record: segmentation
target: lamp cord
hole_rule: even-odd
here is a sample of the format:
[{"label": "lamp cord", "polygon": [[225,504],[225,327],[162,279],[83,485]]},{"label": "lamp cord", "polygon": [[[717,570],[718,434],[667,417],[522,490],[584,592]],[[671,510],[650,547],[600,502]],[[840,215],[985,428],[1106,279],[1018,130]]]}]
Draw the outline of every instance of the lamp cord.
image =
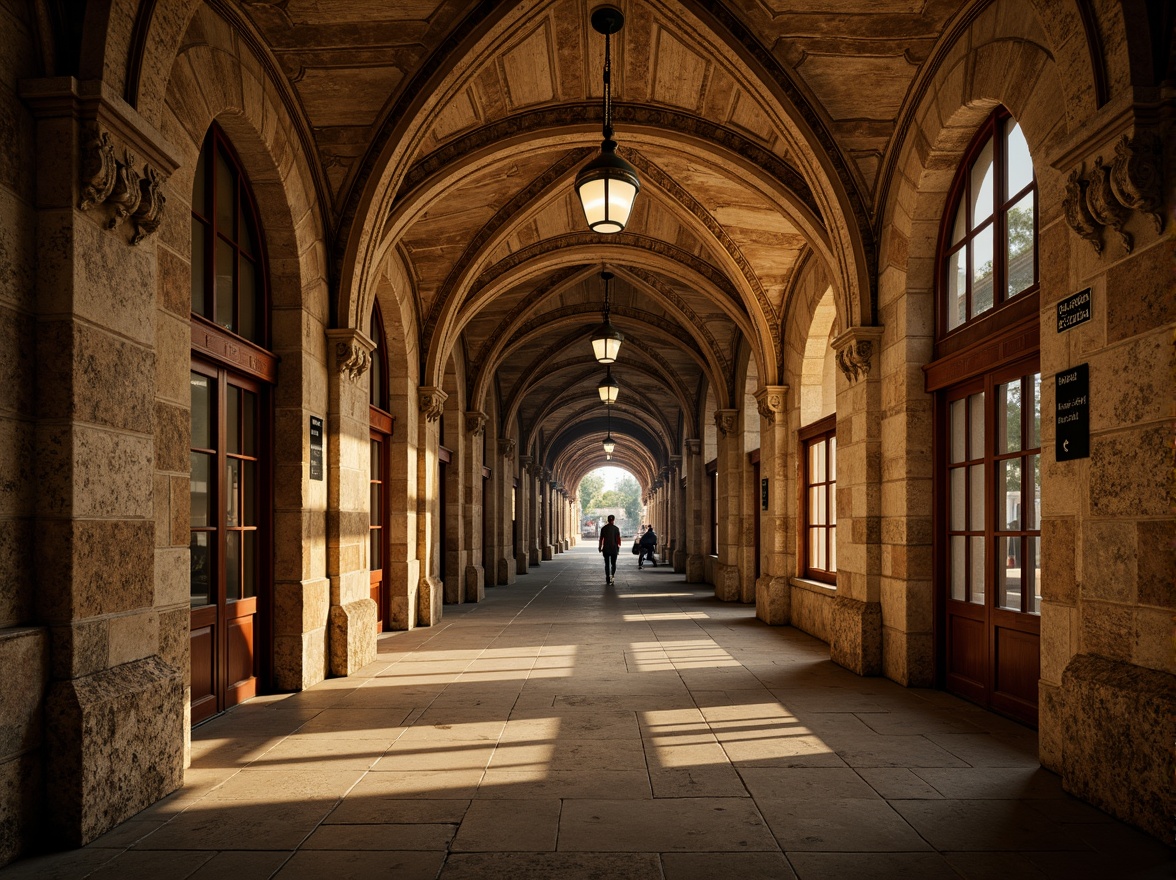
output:
[{"label": "lamp cord", "polygon": [[611,140],[613,135],[611,100],[611,68],[610,35],[605,32],[605,59],[603,77],[604,108],[603,117],[603,134],[605,140]]}]

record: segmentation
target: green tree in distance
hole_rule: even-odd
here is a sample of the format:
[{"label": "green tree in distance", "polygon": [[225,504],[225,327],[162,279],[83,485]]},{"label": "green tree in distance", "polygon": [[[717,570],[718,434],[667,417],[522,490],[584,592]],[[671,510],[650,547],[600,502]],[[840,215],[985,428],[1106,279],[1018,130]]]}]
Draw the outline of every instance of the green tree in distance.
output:
[{"label": "green tree in distance", "polygon": [[604,483],[603,477],[599,472],[593,471],[582,478],[579,487],[579,498],[582,512],[585,516],[592,510],[601,506],[600,496]]}]

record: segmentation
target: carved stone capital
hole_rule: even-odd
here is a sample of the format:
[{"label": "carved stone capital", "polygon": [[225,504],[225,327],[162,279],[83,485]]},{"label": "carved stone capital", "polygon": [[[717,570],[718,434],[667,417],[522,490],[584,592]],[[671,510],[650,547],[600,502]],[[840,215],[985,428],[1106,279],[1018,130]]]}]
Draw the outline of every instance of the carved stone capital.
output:
[{"label": "carved stone capital", "polygon": [[354,382],[358,382],[370,365],[371,359],[370,355],[376,344],[360,331],[352,328],[327,329],[326,334],[334,352],[336,370],[341,376],[345,376]]},{"label": "carved stone capital", "polygon": [[835,337],[831,343],[837,353],[836,358],[837,364],[850,382],[866,377],[871,372],[872,360],[884,329],[878,325],[873,327],[852,327]]},{"label": "carved stone capital", "polygon": [[159,174],[152,166],[146,166],[144,178],[139,183],[141,196],[138,207],[131,215],[131,220],[135,227],[135,232],[130,241],[131,245],[136,245],[155,232],[161,226],[166,199],[162,192]]},{"label": "carved stone capital", "polygon": [[737,430],[739,410],[735,409],[721,409],[715,411],[714,418],[716,426],[720,432],[725,436],[732,434]]},{"label": "carved stone capital", "polygon": [[683,459],[681,455],[669,455],[669,466],[672,471],[681,471]]},{"label": "carved stone capital", "polygon": [[419,386],[419,407],[428,422],[436,421],[441,417],[444,411],[444,404],[448,396],[444,390],[435,386]]},{"label": "carved stone capital", "polygon": [[760,416],[769,424],[775,424],[776,416],[784,411],[789,386],[785,385],[777,386],[764,386],[755,392],[755,398]]},{"label": "carved stone capital", "polygon": [[1115,147],[1115,157],[1111,165],[1110,184],[1116,199],[1125,207],[1151,216],[1157,232],[1162,232],[1163,226],[1162,206],[1163,202],[1161,146],[1160,137],[1151,131],[1137,131],[1133,137],[1123,134]]},{"label": "carved stone capital", "polygon": [[86,211],[105,202],[113,190],[115,184],[117,168],[113,138],[110,132],[103,130],[95,124],[83,135],[84,141],[81,153],[81,197],[79,209]]},{"label": "carved stone capital", "polygon": [[499,438],[499,446],[502,456],[508,459],[513,457],[515,449],[515,441],[511,438]]},{"label": "carved stone capital", "polygon": [[487,421],[487,416],[484,412],[478,411],[467,411],[465,414],[465,421],[466,429],[472,436],[477,437],[482,435]]},{"label": "carved stone capital", "polygon": [[1111,185],[1111,167],[1103,163],[1102,156],[1098,156],[1095,161],[1086,195],[1087,204],[1095,220],[1103,226],[1113,228],[1120,238],[1127,253],[1131,252],[1133,245],[1133,238],[1124,228],[1131,213],[1117,201]]},{"label": "carved stone capital", "polygon": [[1063,210],[1067,223],[1073,231],[1081,237],[1091,242],[1096,253],[1101,253],[1102,247],[1101,225],[1092,214],[1087,203],[1087,194],[1088,182],[1081,177],[1080,169],[1074,169],[1068,176],[1066,186],[1066,197],[1063,202]]},{"label": "carved stone capital", "polygon": [[685,446],[688,454],[692,456],[696,456],[701,454],[702,447],[702,443],[701,439],[696,438],[693,438],[685,440]]},{"label": "carved stone capital", "polygon": [[519,463],[522,469],[530,475],[532,472],[534,461],[532,456],[524,455],[519,457]]}]

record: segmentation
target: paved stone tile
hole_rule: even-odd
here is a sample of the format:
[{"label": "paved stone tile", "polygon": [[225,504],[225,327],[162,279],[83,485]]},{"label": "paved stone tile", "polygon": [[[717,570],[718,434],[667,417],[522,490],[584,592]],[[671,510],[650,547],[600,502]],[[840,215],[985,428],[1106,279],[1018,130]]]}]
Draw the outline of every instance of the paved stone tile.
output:
[{"label": "paved stone tile", "polygon": [[668,853],[661,855],[665,880],[724,880],[728,878],[743,880],[795,880],[796,875],[783,854],[768,852],[749,853]]},{"label": "paved stone tile", "polygon": [[509,743],[498,745],[488,766],[493,770],[524,769],[530,767],[543,767],[553,771],[588,770],[617,771],[645,770],[645,750],[640,739],[603,740],[566,738],[562,735],[549,742],[535,745]]},{"label": "paved stone tile", "polygon": [[296,734],[286,738],[248,766],[250,770],[269,769],[293,770],[299,768],[313,768],[334,770],[367,769],[382,757],[393,741],[389,738],[375,739],[338,739],[327,733]]},{"label": "paved stone tile", "polygon": [[643,770],[614,771],[578,770],[551,771],[544,768],[534,768],[528,771],[498,770],[492,768],[486,771],[477,793],[478,798],[588,798],[621,797],[644,800],[652,797],[648,774]]},{"label": "paved stone tile", "polygon": [[876,734],[835,737],[835,752],[851,767],[903,767],[910,768],[933,767],[967,767],[967,763],[924,737],[920,736],[887,736]]},{"label": "paved stone tile", "polygon": [[575,709],[565,708],[557,712],[549,710],[521,709],[512,712],[500,739],[500,743],[515,743],[546,740],[555,736],[583,740],[593,739],[597,740],[640,739],[641,731],[638,725],[636,713],[626,710],[604,709]]},{"label": "paved stone tile", "polygon": [[1031,750],[1020,748],[997,737],[985,734],[961,734],[933,733],[927,735],[927,739],[974,767],[1026,767],[1031,768],[1039,766],[1035,747]]},{"label": "paved stone tile", "polygon": [[494,799],[473,801],[463,820],[451,848],[455,852],[555,852],[558,826],[562,803],[557,799],[532,799],[522,800]]},{"label": "paved stone tile", "polygon": [[323,824],[409,824],[413,823],[457,825],[461,822],[470,804],[470,800],[460,799],[445,800],[415,799],[351,795],[340,802],[325,820]]},{"label": "paved stone tile", "polygon": [[964,880],[1047,880],[1047,876],[1022,853],[949,853],[943,854],[946,860]]},{"label": "paved stone tile", "polygon": [[247,768],[235,774],[221,786],[210,791],[203,801],[229,800],[266,804],[278,796],[287,801],[308,798],[340,797],[360,779],[364,771],[360,769],[317,769],[313,764],[303,765],[292,763],[278,769],[261,769]]},{"label": "paved stone tile", "polygon": [[187,810],[136,844],[138,850],[257,850],[261,841],[267,849],[293,850],[334,807],[335,798],[317,800],[307,799],[294,802],[268,803],[239,802],[224,800],[210,802],[205,800]]},{"label": "paved stone tile", "polygon": [[959,880],[959,875],[939,853],[857,853],[789,852],[788,856],[800,880],[917,880]]},{"label": "paved stone tile", "polygon": [[774,851],[779,849],[754,803],[745,798],[701,798],[697,799],[658,799],[647,802],[627,800],[568,800],[560,819],[559,850],[564,851],[617,852],[730,851]]},{"label": "paved stone tile", "polygon": [[453,837],[457,826],[452,824],[433,824],[414,823],[410,824],[346,824],[320,825],[299,847],[303,850],[333,850],[356,851],[380,850],[395,851],[444,851]]},{"label": "paved stone tile", "polygon": [[167,821],[167,817],[139,818],[144,814],[140,814],[133,819],[125,822],[93,841],[89,846],[96,848],[121,850],[133,845],[137,841],[161,827]]},{"label": "paved stone tile", "polygon": [[1068,797],[1062,788],[1059,777],[1040,766],[1019,768],[925,768],[912,771],[917,776],[931,785],[946,798],[966,800],[975,799],[1058,799]]},{"label": "paved stone tile", "polygon": [[782,800],[757,799],[756,803],[785,852],[801,851],[820,852],[915,852],[932,849],[886,801],[863,799]]},{"label": "paved stone tile", "polygon": [[[290,854],[286,852],[258,851],[240,851],[238,852],[221,852],[216,854],[199,868],[188,880],[224,880],[229,877],[235,880],[250,880],[250,878],[268,878],[289,859]],[[151,880],[162,880],[157,876]],[[165,880],[173,880],[170,876]]]},{"label": "paved stone tile", "polygon": [[910,799],[943,799],[943,795],[935,788],[908,768],[873,768],[859,767],[854,771],[886,800]]},{"label": "paved stone tile", "polygon": [[891,804],[915,829],[939,851],[1007,851],[1088,849],[1078,834],[1032,810],[1026,805],[1014,800],[947,800],[940,801],[896,801]]},{"label": "paved stone tile", "polygon": [[445,858],[444,852],[352,852],[300,851],[291,858],[275,876],[275,880],[322,880],[325,876],[333,880],[370,880],[374,878],[394,878],[398,880],[436,880]]},{"label": "paved stone tile", "polygon": [[649,777],[655,798],[697,798],[750,797],[738,772],[726,763],[714,766],[699,766],[677,769],[650,768]]},{"label": "paved stone tile", "polygon": [[494,742],[483,739],[475,740],[417,740],[409,742],[396,742],[373,767],[374,772],[437,771],[484,769],[494,751]]},{"label": "paved stone tile", "polygon": [[740,773],[751,795],[757,799],[794,800],[817,799],[850,799],[855,798],[876,799],[880,796],[854,770],[842,768],[743,768]]},{"label": "paved stone tile", "polygon": [[171,878],[186,878],[203,866],[215,854],[209,852],[199,853],[179,851],[159,851],[155,852],[129,851],[122,853],[89,876],[95,880],[158,880],[161,876]]},{"label": "paved stone tile", "polygon": [[546,854],[526,853],[482,853],[472,854],[456,853],[450,856],[440,874],[440,880],[573,880],[664,880],[657,855],[649,853],[561,853]]},{"label": "paved stone tile", "polygon": [[344,801],[361,798],[434,799],[440,800],[469,799],[474,796],[483,777],[483,770],[479,768],[424,771],[380,771],[379,765],[363,777],[348,794]]}]

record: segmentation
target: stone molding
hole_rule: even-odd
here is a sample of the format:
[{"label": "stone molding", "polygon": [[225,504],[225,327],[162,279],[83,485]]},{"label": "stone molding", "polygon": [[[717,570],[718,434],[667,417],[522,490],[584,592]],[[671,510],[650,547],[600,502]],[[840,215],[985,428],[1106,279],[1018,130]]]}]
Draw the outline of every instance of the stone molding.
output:
[{"label": "stone molding", "polygon": [[532,456],[526,455],[521,455],[518,460],[520,466],[527,474],[531,475],[533,472],[534,461]]},{"label": "stone molding", "polygon": [[720,432],[725,436],[734,434],[738,426],[738,421],[739,409],[720,409],[715,411],[714,416],[716,426]]},{"label": "stone molding", "polygon": [[419,386],[419,408],[429,423],[438,420],[444,412],[444,404],[448,397],[447,393],[439,387],[433,386]]},{"label": "stone molding", "polygon": [[688,454],[692,456],[700,455],[702,450],[702,443],[701,439],[695,438],[685,439],[685,446]]},{"label": "stone molding", "polygon": [[499,444],[502,456],[505,458],[509,459],[513,457],[515,450],[515,442],[513,438],[499,438]]},{"label": "stone molding", "polygon": [[465,414],[466,424],[466,429],[472,436],[477,437],[482,435],[486,425],[487,417],[486,413],[479,411],[467,411]]},{"label": "stone molding", "polygon": [[1137,130],[1134,136],[1122,134],[1115,146],[1115,156],[1109,165],[1104,163],[1102,154],[1096,157],[1090,175],[1085,177],[1085,162],[1069,172],[1066,187],[1066,197],[1063,202],[1064,215],[1070,228],[1083,239],[1090,241],[1096,253],[1101,254],[1103,249],[1103,229],[1110,228],[1116,232],[1126,253],[1131,253],[1134,243],[1133,237],[1125,228],[1133,212],[1149,215],[1158,234],[1163,228],[1163,182],[1160,138],[1153,131]]},{"label": "stone molding", "polygon": [[682,468],[683,457],[679,455],[669,455],[669,469],[674,472],[680,472]]},{"label": "stone molding", "polygon": [[784,385],[764,386],[755,392],[755,398],[760,416],[770,425],[775,425],[776,416],[783,413],[786,403],[789,386]]},{"label": "stone molding", "polygon": [[358,382],[371,364],[371,352],[375,350],[376,344],[360,331],[352,328],[339,328],[326,330],[327,339],[334,343],[335,367],[337,373],[348,378],[353,382]]},{"label": "stone molding", "polygon": [[881,325],[871,327],[852,327],[835,337],[831,343],[837,353],[836,358],[838,366],[849,381],[853,382],[865,377],[870,373],[875,347],[880,341],[883,331]]}]

